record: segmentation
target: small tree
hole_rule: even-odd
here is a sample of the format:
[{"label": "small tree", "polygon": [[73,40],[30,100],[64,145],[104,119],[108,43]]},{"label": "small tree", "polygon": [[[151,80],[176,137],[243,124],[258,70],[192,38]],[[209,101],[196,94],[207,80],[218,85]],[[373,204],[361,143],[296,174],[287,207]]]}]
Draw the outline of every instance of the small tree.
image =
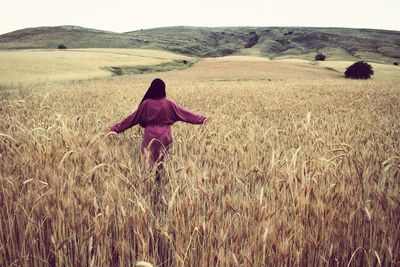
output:
[{"label": "small tree", "polygon": [[66,49],[66,46],[64,44],[60,44],[58,47],[58,49]]},{"label": "small tree", "polygon": [[374,73],[374,72],[371,65],[367,63],[362,61],[359,61],[346,68],[345,74],[346,78],[357,79],[369,79]]},{"label": "small tree", "polygon": [[318,54],[315,56],[315,60],[318,61],[324,61],[326,58],[326,56],[322,54]]}]

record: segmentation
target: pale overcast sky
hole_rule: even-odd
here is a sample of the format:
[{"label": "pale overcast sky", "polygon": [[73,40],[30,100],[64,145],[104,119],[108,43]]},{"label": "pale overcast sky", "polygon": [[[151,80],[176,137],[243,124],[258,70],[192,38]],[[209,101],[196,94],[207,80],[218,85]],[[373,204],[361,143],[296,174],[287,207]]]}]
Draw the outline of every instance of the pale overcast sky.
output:
[{"label": "pale overcast sky", "polygon": [[366,28],[400,30],[400,0],[306,0],[302,1],[274,0],[244,0],[240,1],[226,0],[146,0],[139,1],[131,0],[2,0],[0,20],[0,34],[28,27],[70,25],[74,25],[111,31],[122,32],[156,27],[184,25],[189,26],[301,26]]}]

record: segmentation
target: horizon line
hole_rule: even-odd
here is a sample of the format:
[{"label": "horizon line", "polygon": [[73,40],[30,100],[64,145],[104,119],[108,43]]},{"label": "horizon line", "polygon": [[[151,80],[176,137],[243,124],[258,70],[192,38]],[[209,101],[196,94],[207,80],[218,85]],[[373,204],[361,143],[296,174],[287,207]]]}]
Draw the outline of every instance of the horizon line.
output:
[{"label": "horizon line", "polygon": [[89,29],[116,33],[120,34],[144,30],[160,29],[165,28],[176,28],[180,27],[197,28],[208,28],[212,29],[212,28],[216,29],[221,28],[306,28],[327,29],[346,29],[369,30],[374,30],[385,31],[400,32],[400,30],[389,29],[379,28],[355,27],[343,26],[301,26],[287,25],[275,26],[277,25],[271,26],[257,26],[247,25],[225,26],[204,26],[182,25],[174,25],[162,26],[150,27],[146,28],[146,27],[125,31],[119,31],[97,28],[86,26],[77,25],[69,24],[64,24],[62,25],[50,25],[52,26],[47,25],[28,27],[21,28],[14,30],[6,32],[0,33],[0,35],[7,34],[18,31],[27,29],[44,28],[69,27],[76,27]]}]

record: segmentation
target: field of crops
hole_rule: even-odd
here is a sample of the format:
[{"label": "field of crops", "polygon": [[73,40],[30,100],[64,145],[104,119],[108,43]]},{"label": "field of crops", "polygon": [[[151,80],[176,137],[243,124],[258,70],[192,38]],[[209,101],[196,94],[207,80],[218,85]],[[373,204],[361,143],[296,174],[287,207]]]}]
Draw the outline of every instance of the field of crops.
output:
[{"label": "field of crops", "polygon": [[40,83],[57,82],[73,80],[93,79],[109,77],[112,74],[106,69],[112,66],[139,66],[154,65],[168,62],[179,59],[188,59],[188,57],[164,51],[160,51],[141,49],[111,49],[93,48],[91,49],[70,49],[64,50],[50,49],[20,50],[4,50],[0,51],[0,86],[14,85],[18,84],[27,85]]},{"label": "field of crops", "polygon": [[[253,60],[244,58],[231,60],[204,60],[185,70],[162,73],[116,77],[94,80],[4,87],[0,92],[0,208],[0,266],[133,266],[141,261],[157,266],[389,266],[400,264],[400,92],[398,74],[400,70],[393,67],[384,74],[395,78],[364,81],[345,80],[339,72],[302,62]],[[210,123],[201,126],[176,123],[173,127],[175,141],[171,158],[167,161],[161,184],[154,183],[154,171],[142,164],[140,146],[143,130],[137,126],[119,135],[105,133],[106,126],[120,120],[133,112],[154,77],[160,77],[167,83],[167,95],[185,108],[212,118]]]}]

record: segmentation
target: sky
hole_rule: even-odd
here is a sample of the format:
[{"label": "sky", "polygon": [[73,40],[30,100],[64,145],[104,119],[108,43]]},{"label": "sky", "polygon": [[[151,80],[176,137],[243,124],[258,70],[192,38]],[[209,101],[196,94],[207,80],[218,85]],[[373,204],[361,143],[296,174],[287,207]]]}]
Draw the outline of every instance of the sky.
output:
[{"label": "sky", "polygon": [[306,0],[302,1],[290,0],[243,0],[239,1],[231,0],[110,0],[1,0],[0,34],[28,27],[72,25],[118,32],[123,32],[157,27],[174,26],[205,26],[209,27],[230,26],[295,26],[365,28],[395,30],[400,31],[400,20],[398,16],[400,9],[400,0]]}]

